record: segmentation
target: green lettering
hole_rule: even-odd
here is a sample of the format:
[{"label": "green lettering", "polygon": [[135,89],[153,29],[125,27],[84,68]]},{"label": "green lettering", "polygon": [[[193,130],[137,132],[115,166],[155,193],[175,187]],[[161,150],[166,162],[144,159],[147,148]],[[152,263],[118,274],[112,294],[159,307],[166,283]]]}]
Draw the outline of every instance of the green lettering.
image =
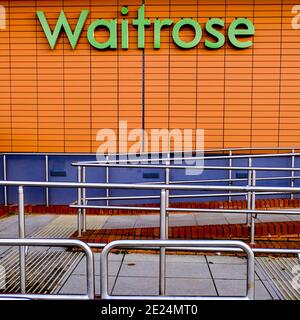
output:
[{"label": "green lettering", "polygon": [[[174,42],[180,47],[184,49],[189,49],[194,47],[197,46],[201,39],[202,35],[202,31],[201,27],[198,22],[194,21],[193,19],[187,18],[181,20],[175,24],[172,34]],[[195,35],[193,40],[189,42],[182,41],[179,34],[180,33],[180,29],[186,25],[191,26],[194,30],[195,31]]]},{"label": "green lettering", "polygon": [[154,22],[154,48],[156,49],[160,49],[161,45],[161,29],[165,26],[171,26],[173,22],[172,20],[168,19],[162,20],[156,19]]},{"label": "green lettering", "polygon": [[[117,47],[117,21],[115,20],[111,20],[107,21],[107,20],[100,19],[95,21],[89,26],[87,36],[88,40],[92,46],[98,49],[108,49],[106,48],[116,49]],[[100,27],[104,27],[108,29],[109,31],[109,38],[106,42],[102,43],[99,43],[95,38],[95,30]]]},{"label": "green lettering", "polygon": [[[250,47],[253,43],[252,41],[242,41],[242,42],[237,39],[237,36],[252,36],[255,34],[255,30],[252,22],[249,20],[245,18],[238,18],[231,23],[228,30],[228,34],[229,40],[233,46],[237,47],[242,49]],[[239,29],[237,28],[241,26],[246,27],[246,29]]]},{"label": "green lettering", "polygon": [[217,42],[213,42],[208,40],[205,40],[205,45],[207,48],[214,49],[218,49],[222,47],[225,43],[225,36],[220,32],[213,27],[215,26],[224,27],[224,20],[217,18],[212,18],[214,19],[210,19],[206,24],[206,32],[217,39]]},{"label": "green lettering", "polygon": [[133,25],[138,27],[138,48],[143,49],[144,49],[145,45],[144,46],[145,40],[145,26],[150,26],[151,24],[151,23],[150,19],[145,19],[144,17],[145,9],[143,4],[138,10],[138,19],[134,19],[133,21]]},{"label": "green lettering", "polygon": [[36,13],[51,48],[54,49],[58,40],[60,34],[62,29],[64,29],[70,43],[72,49],[75,49],[87,18],[89,13],[89,10],[83,10],[81,13],[74,32],[73,33],[71,29],[63,10],[62,10],[59,17],[54,30],[53,34],[50,28],[47,20],[43,11],[37,11]]}]

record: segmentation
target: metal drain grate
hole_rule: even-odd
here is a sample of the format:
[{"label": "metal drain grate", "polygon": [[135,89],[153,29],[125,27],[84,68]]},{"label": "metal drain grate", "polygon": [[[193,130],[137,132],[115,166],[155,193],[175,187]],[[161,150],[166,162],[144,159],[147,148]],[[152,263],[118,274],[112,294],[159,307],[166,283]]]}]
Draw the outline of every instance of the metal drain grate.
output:
[{"label": "metal drain grate", "polygon": [[[68,251],[64,248],[50,247],[31,247],[26,258],[26,276],[27,274],[26,292],[36,294],[50,294],[58,292],[60,288],[73,270],[81,260],[84,254],[77,251],[76,252]],[[19,249],[16,247],[11,247],[0,255],[0,266],[4,268],[5,272],[5,288],[0,292],[11,293],[15,293],[20,292],[19,263]],[[42,229],[30,236],[33,238],[69,238],[76,230],[76,216],[59,216]],[[87,221],[88,229],[94,229],[101,228],[105,222],[107,218],[102,216],[88,216]]]},{"label": "metal drain grate", "polygon": [[[49,251],[49,249],[31,249],[26,257],[26,273],[27,275],[26,292],[38,294],[41,293],[49,294],[54,293],[64,280],[64,278],[68,275],[68,271],[73,269],[79,262],[84,254],[80,252],[61,251]],[[20,292],[19,265],[19,253],[18,249],[14,248],[9,250],[2,258],[0,256],[0,265],[5,269],[5,287],[3,292],[7,293]]]},{"label": "metal drain grate", "polygon": [[300,287],[298,290],[292,286],[292,281],[296,278],[297,274],[293,271],[296,266],[299,266],[298,272],[298,278],[300,274],[300,267],[299,263],[297,258],[263,257],[256,257],[256,266],[265,276],[267,280],[277,294],[280,299],[285,300],[300,300]]}]

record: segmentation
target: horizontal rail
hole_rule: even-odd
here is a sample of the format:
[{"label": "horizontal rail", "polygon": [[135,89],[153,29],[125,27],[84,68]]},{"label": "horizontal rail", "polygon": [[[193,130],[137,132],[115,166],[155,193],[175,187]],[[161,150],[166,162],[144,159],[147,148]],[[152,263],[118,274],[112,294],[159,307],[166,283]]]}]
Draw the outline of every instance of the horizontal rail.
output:
[{"label": "horizontal rail", "polygon": [[63,239],[34,239],[0,239],[0,246],[44,246],[67,247],[76,247],[80,248],[84,251],[86,255],[87,277],[87,294],[83,295],[70,295],[60,294],[54,295],[32,294],[15,294],[11,295],[5,294],[0,294],[0,298],[8,298],[9,296],[14,297],[20,298],[39,299],[67,300],[72,299],[94,299],[95,286],[94,283],[94,261],[93,254],[90,247],[85,243],[79,240]]},{"label": "horizontal rail", "polygon": [[[244,196],[248,193],[245,192],[243,193],[225,193],[205,194],[185,194],[169,195],[169,198],[185,198],[214,197],[225,197],[231,195],[232,197],[237,196]],[[118,197],[114,196],[106,197],[89,197],[84,199],[87,201],[91,201],[110,200],[135,200],[144,199],[142,200],[149,199],[158,199],[161,197],[159,196],[149,196],[146,195],[142,196],[122,196]],[[259,195],[263,195],[286,194],[286,193],[290,194],[290,192],[260,192]]]},{"label": "horizontal rail", "polygon": [[[294,216],[300,215],[300,211],[283,210],[268,210],[264,209],[260,210],[246,209],[228,209],[198,208],[184,208],[168,207],[165,209],[169,212],[193,212],[198,213],[202,212],[211,213],[224,213],[247,214],[259,214],[266,215],[270,214],[281,215],[296,215]],[[69,206],[73,208],[97,209],[107,209],[130,210],[141,210],[156,211],[160,211],[160,208],[156,207],[144,207],[134,206],[129,207],[125,206],[121,207],[106,206],[88,205],[78,205],[74,204]]]},{"label": "horizontal rail", "polygon": [[[255,285],[254,274],[255,267],[254,266],[254,255],[251,249],[248,245],[241,241],[221,240],[188,240],[190,241],[182,240],[119,240],[108,243],[103,249],[100,262],[101,266],[100,272],[101,272],[101,289],[103,299],[126,299],[124,300],[133,299],[145,300],[154,299],[168,299],[185,300],[189,299],[198,300],[210,300],[214,299],[231,300],[254,300],[254,289]],[[247,285],[246,296],[240,297],[207,297],[165,296],[113,296],[108,294],[108,255],[111,250],[115,248],[141,248],[141,249],[158,247],[162,248],[187,247],[187,246],[196,248],[209,247],[211,251],[219,251],[224,247],[228,248],[229,250],[233,248],[238,248],[244,251],[248,257],[247,262]]]},{"label": "horizontal rail", "polygon": [[29,181],[4,181],[0,181],[0,186],[13,186],[36,187],[46,187],[65,188],[101,188],[122,189],[157,190],[190,190],[188,191],[197,190],[204,190],[208,191],[212,190],[219,191],[229,191],[260,192],[273,192],[300,193],[300,187],[270,187],[248,186],[203,186],[181,185],[160,184],[156,185],[147,185],[123,183],[124,184],[112,183],[90,183],[68,182],[51,182]]},{"label": "horizontal rail", "polygon": [[[226,152],[233,151],[231,152],[240,151],[270,151],[275,150],[279,151],[281,150],[290,151],[295,150],[300,150],[300,147],[293,146],[291,147],[268,147],[246,148],[247,147],[239,148],[221,148],[207,149],[189,150],[185,152],[204,152],[208,153],[213,152]],[[2,152],[0,155],[27,155],[29,156],[34,155],[38,155],[42,156],[46,155],[53,156],[67,155],[86,156],[96,156],[97,153],[90,152],[92,153],[68,152],[64,153],[60,152],[19,152],[21,153],[13,152]],[[175,153],[182,152],[181,150],[175,151],[171,151],[147,152],[138,153],[141,155],[164,154],[169,153]],[[119,156],[136,155],[136,153],[108,153],[107,156],[113,156],[117,155]]]},{"label": "horizontal rail", "polygon": [[[226,182],[239,182],[248,181],[248,178],[233,178],[231,179],[216,179],[196,180],[176,180],[169,181],[169,184],[174,184],[193,183],[207,183]],[[259,177],[255,180],[260,181],[279,180],[289,180],[293,179],[295,180],[300,179],[300,176],[278,176],[274,177]],[[159,181],[151,181],[149,182],[143,182],[139,184],[155,184],[162,183]]]},{"label": "horizontal rail", "polygon": [[[293,254],[297,255],[300,254],[300,248],[298,249],[290,249],[286,248],[286,249],[282,248],[278,249],[274,248],[251,248],[252,252],[255,254]],[[185,247],[178,247],[174,246],[176,247],[166,247],[167,250],[184,251],[194,251],[196,250],[201,252],[202,251],[216,251],[209,247],[205,247],[205,246],[200,248],[190,247],[189,246]],[[234,248],[220,247],[219,253],[220,252],[235,252],[239,253],[244,251],[243,250],[239,248]],[[87,243],[88,246],[92,248],[99,249],[103,249],[107,244],[108,243]],[[146,246],[142,248],[148,250],[153,249],[157,249],[161,248],[159,246],[155,247],[156,246],[146,247]]]},{"label": "horizontal rail", "polygon": [[283,171],[281,172],[287,171],[289,172],[293,170],[294,171],[300,172],[300,168],[265,167],[238,167],[216,166],[204,166],[172,165],[167,165],[159,164],[161,165],[153,164],[152,165],[146,164],[126,164],[104,163],[92,163],[77,162],[71,164],[73,165],[85,167],[102,167],[107,168],[105,167],[122,168],[136,168],[167,169],[165,168],[174,169],[178,169],[184,170],[182,169],[195,170],[231,170],[238,171],[236,170],[245,171]]},{"label": "horizontal rail", "polygon": [[[111,162],[118,163],[126,163],[130,161],[135,162],[154,162],[158,163],[160,162],[177,161],[204,160],[223,160],[230,159],[232,160],[237,159],[260,158],[284,157],[296,156],[300,156],[300,153],[284,153],[280,154],[254,154],[248,155],[250,154],[244,155],[246,154],[240,155],[228,155],[224,156],[220,155],[216,156],[186,156],[182,157],[160,158],[143,158],[137,157],[134,159],[111,159],[96,161],[81,161],[71,164],[75,166],[80,166],[88,164],[92,165],[111,163]],[[185,153],[184,151],[181,153]]]}]

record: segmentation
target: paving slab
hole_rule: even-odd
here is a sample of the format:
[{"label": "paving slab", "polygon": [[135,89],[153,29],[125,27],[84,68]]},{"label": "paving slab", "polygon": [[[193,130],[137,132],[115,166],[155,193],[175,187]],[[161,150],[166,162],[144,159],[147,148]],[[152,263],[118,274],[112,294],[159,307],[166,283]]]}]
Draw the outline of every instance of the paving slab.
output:
[{"label": "paving slab", "polygon": [[231,264],[229,265],[236,264],[245,264],[247,263],[247,259],[242,257],[218,255],[210,255],[206,256],[208,263],[213,264]]},{"label": "paving slab", "polygon": [[159,293],[159,281],[158,277],[148,277],[144,276],[140,277],[134,277],[122,276],[120,275],[117,279],[114,288],[112,292],[112,294],[117,295],[158,295]]},{"label": "paving slab", "polygon": [[[87,291],[87,287],[86,276],[80,275],[71,275],[58,291],[59,294],[85,294]],[[100,282],[101,284],[100,276],[95,276],[95,294],[99,296],[101,291],[100,288]],[[116,276],[109,276],[109,291],[111,292],[116,280]]]},{"label": "paving slab", "polygon": [[132,228],[135,226],[137,219],[137,217],[135,216],[109,216],[106,220],[105,224],[103,225],[103,229],[128,228]]},{"label": "paving slab", "polygon": [[155,261],[134,261],[128,262],[130,261],[124,261],[120,270],[120,276],[126,277],[130,276],[133,277],[137,276],[142,277],[157,277],[159,273],[159,263]]},{"label": "paving slab", "polygon": [[[116,260],[109,259],[108,262],[108,272],[109,276],[117,275],[120,269],[122,262],[122,260],[120,259],[116,261]],[[86,273],[86,257],[83,257],[76,267],[72,272],[72,275],[85,275]],[[95,255],[94,264],[95,275],[100,275],[100,254],[96,254],[98,255]]]},{"label": "paving slab", "polygon": [[170,295],[195,295],[212,296],[216,296],[217,294],[212,279],[185,278],[167,278],[166,281],[166,293]]},{"label": "paving slab", "polygon": [[166,276],[169,277],[179,277],[186,278],[205,279],[210,279],[211,275],[207,263],[203,263],[181,262],[167,262],[166,265]]},{"label": "paving slab", "polygon": [[[244,280],[232,279],[215,279],[216,288],[217,288],[219,296],[244,296],[246,293],[246,281]],[[273,300],[272,296],[270,294],[267,290],[262,281],[258,280],[259,281],[255,281],[255,299],[258,300]]]},{"label": "paving slab", "polygon": [[207,225],[211,225],[226,224],[228,223],[226,219],[222,213],[214,213],[204,212],[202,213],[195,213],[194,215],[198,226]]},{"label": "paving slab", "polygon": [[192,214],[170,214],[169,217],[169,226],[192,226],[197,224],[197,222],[195,216]]}]

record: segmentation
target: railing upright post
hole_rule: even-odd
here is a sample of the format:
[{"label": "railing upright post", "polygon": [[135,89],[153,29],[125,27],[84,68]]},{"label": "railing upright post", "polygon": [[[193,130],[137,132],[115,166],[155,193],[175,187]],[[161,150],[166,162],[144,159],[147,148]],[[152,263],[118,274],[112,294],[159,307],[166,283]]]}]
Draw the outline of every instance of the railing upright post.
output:
[{"label": "railing upright post", "polygon": [[[161,246],[160,251],[159,280],[159,293],[160,297],[165,295],[166,283],[166,249],[162,247]],[[162,189],[161,191],[160,204],[160,240],[166,240],[166,190]]]},{"label": "railing upright post", "polygon": [[[232,166],[232,150],[230,150],[229,153],[230,158],[229,159],[229,165],[230,169],[228,171],[228,177],[229,181],[228,185],[231,186],[232,186],[232,168],[231,170]],[[232,200],[231,191],[229,191],[229,194],[228,201],[231,201]]]},{"label": "railing upright post", "polygon": [[[167,156],[168,160],[166,161],[165,176],[165,182],[168,186],[170,183],[170,167],[169,169],[170,163],[170,151]],[[166,239],[168,239],[169,220],[169,214],[167,209],[166,210],[166,226],[165,224],[166,232]],[[169,189],[164,191],[166,191],[166,208],[168,208],[169,208]]]},{"label": "railing upright post", "polygon": [[[255,220],[256,218],[254,214],[251,214],[251,244],[255,244]],[[255,210],[256,208],[256,203],[255,205],[256,199],[256,195],[255,191],[252,191],[251,204],[251,210]],[[252,175],[252,186],[255,187],[256,185],[256,172],[257,171],[253,170]]]},{"label": "railing upright post", "polygon": [[[247,198],[247,210],[251,210],[252,204],[252,199],[251,201],[252,196],[252,192],[250,191],[248,191],[246,196]],[[248,186],[252,186],[252,170],[249,170],[248,173]],[[249,228],[250,224],[249,214],[246,214],[246,223]]]},{"label": "railing upright post", "polygon": [[[291,157],[291,170],[292,168],[291,173],[291,187],[293,188],[295,185],[295,157],[294,152],[295,154],[295,149],[293,149],[292,152],[293,155]],[[290,198],[290,199],[294,199],[294,195],[291,191]]]},{"label": "railing upright post", "polygon": [[[19,214],[18,218],[19,230],[19,238],[24,240],[25,236],[25,223],[24,202],[24,190],[23,186],[19,186],[18,191],[18,196]],[[20,246],[19,249],[19,257],[20,277],[20,288],[22,294],[26,293],[26,257],[25,250],[26,250],[25,246]]]},{"label": "railing upright post", "polygon": [[[48,182],[49,182],[49,158],[47,154],[45,156],[45,181]],[[49,189],[47,186],[45,189],[45,198],[46,206],[49,206]]]},{"label": "railing upright post", "polygon": [[[5,153],[3,156],[3,180],[6,181],[7,181],[7,159]],[[4,186],[4,204],[6,207],[8,203],[7,190],[7,186]]]},{"label": "railing upright post", "polygon": [[[109,181],[109,168],[107,165],[105,168],[105,181],[108,185]],[[109,206],[109,188],[106,188],[106,199],[107,197],[106,202],[106,206]],[[109,158],[109,157],[107,154],[105,157],[107,162],[108,162]]]},{"label": "railing upright post", "polygon": [[[247,202],[247,209],[250,210],[251,208],[251,202],[252,194],[253,193],[249,192],[246,194]],[[252,186],[252,170],[248,170],[248,186]],[[248,168],[252,168],[252,158],[249,157],[248,160]],[[249,214],[247,214],[246,217],[246,223],[248,226],[250,225],[250,221]]]},{"label": "railing upright post", "polygon": [[[77,213],[77,225],[78,237],[80,237],[82,233],[82,226],[81,222],[82,222],[81,216],[81,212],[82,212],[81,208],[78,208]],[[78,183],[81,183],[81,176],[82,178],[81,170],[82,170],[81,166],[78,166],[77,169],[77,177]],[[81,189],[80,186],[77,190],[78,193],[77,202],[80,207],[81,204],[82,197],[81,194]]]},{"label": "railing upright post", "polygon": [[[83,208],[83,219],[82,224],[83,232],[86,232],[86,227],[87,223],[86,218],[86,208]],[[82,191],[82,201],[83,205],[86,205],[86,188],[83,188]],[[85,183],[86,181],[86,168],[84,165],[82,168],[82,182]]]}]

